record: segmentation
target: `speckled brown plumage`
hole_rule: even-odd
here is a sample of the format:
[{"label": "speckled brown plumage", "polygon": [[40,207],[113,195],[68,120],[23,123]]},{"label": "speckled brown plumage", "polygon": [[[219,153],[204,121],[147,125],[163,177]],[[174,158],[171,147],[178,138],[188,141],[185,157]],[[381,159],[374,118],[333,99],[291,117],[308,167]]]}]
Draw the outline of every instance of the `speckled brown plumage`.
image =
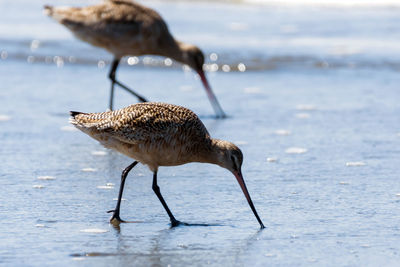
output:
[{"label": "speckled brown plumage", "polygon": [[121,57],[127,55],[161,54],[163,50],[172,46],[176,47],[175,41],[169,32],[167,25],[158,13],[154,10],[141,5],[135,2],[124,0],[108,0],[97,5],[84,7],[54,7],[46,6],[47,13],[59,22],[71,30],[75,36],[82,40],[106,49],[117,57]]},{"label": "speckled brown plumage", "polygon": [[77,115],[70,121],[79,129],[96,139],[106,147],[114,149],[147,165],[153,170],[160,166],[180,165],[191,161],[202,160],[199,158],[211,148],[211,139],[207,130],[197,115],[188,109],[183,107],[169,104],[159,103],[138,103],[119,110],[111,111],[100,113],[82,113]]},{"label": "speckled brown plumage", "polygon": [[173,227],[181,223],[175,219],[161,195],[157,182],[157,172],[159,166],[173,166],[193,162],[200,162],[216,164],[231,171],[237,179],[244,193],[251,208],[262,228],[264,227],[255,209],[242,177],[241,168],[243,160],[243,154],[237,146],[230,142],[211,138],[206,128],[196,114],[184,107],[162,103],[140,103],[118,110],[99,113],[91,113],[71,112],[71,123],[84,132],[97,140],[106,147],[116,150],[136,160],[135,162],[126,168],[122,175],[120,192],[117,206],[111,221],[121,222],[119,215],[123,187],[127,173],[136,165],[137,161],[147,165],[153,172],[153,188],[170,217]]},{"label": "speckled brown plumage", "polygon": [[45,6],[45,13],[64,25],[78,38],[95,46],[103,48],[107,50],[115,56],[110,70],[109,77],[112,81],[109,107],[112,111],[113,105],[114,83],[137,97],[142,102],[146,102],[146,99],[115,79],[116,73],[120,60],[123,56],[130,55],[140,56],[150,54],[165,56],[187,65],[196,71],[199,75],[212,105],[218,117],[226,117],[207,80],[203,70],[204,56],[201,50],[196,46],[178,41],[171,35],[165,22],[157,12],[151,9],[129,0],[107,0],[97,5],[82,7],[59,7]]}]

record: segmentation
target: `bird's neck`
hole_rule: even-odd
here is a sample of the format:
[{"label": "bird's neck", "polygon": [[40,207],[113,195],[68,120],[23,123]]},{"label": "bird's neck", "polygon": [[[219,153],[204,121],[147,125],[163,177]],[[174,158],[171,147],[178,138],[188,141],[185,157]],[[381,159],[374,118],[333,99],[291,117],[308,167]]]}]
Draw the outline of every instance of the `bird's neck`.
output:
[{"label": "bird's neck", "polygon": [[186,48],[189,46],[185,43],[181,42],[174,39],[173,39],[168,42],[168,43],[165,48],[165,49],[160,50],[160,55],[166,57],[170,58],[183,64],[186,64]]},{"label": "bird's neck", "polygon": [[225,141],[217,139],[210,139],[209,142],[200,149],[196,155],[194,155],[193,161],[195,162],[199,162],[215,164],[221,166],[222,166],[222,160],[224,156],[225,149],[224,147],[224,143]]}]

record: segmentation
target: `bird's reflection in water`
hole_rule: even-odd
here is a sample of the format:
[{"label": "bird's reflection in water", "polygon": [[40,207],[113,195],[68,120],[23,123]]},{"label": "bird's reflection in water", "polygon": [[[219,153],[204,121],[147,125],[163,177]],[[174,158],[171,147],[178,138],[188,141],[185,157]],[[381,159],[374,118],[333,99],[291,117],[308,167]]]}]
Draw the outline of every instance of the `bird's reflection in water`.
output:
[{"label": "bird's reflection in water", "polygon": [[241,262],[242,257],[247,256],[251,253],[248,252],[252,250],[250,249],[255,246],[255,244],[259,242],[261,240],[261,236],[266,232],[262,230],[264,229],[259,229],[254,233],[250,235],[246,238],[242,240],[239,243],[234,254],[235,260],[236,264],[237,263]]},{"label": "bird's reflection in water", "polygon": [[[258,241],[262,231],[247,233],[240,231],[235,234],[235,228],[229,225],[193,223],[175,227],[166,228],[156,232],[152,235],[145,237],[140,234],[133,235],[124,231],[127,230],[132,231],[131,227],[124,227],[130,224],[122,224],[118,227],[114,227],[117,239],[115,255],[106,255],[118,257],[119,264],[155,266],[161,266],[174,265],[178,263],[183,264],[200,265],[218,262],[222,260],[228,264],[233,264],[238,262],[243,254]],[[134,228],[137,230],[142,227]]]}]

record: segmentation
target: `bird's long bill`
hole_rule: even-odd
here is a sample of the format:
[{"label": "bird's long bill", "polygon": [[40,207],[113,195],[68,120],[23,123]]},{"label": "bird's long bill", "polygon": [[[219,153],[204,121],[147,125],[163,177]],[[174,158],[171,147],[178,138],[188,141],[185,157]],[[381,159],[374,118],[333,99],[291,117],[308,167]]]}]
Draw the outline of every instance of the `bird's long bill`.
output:
[{"label": "bird's long bill", "polygon": [[261,227],[261,228],[265,228],[254,206],[248,191],[243,178],[241,171],[235,171],[237,172],[233,172],[244,194],[253,212]]},{"label": "bird's long bill", "polygon": [[209,84],[204,72],[205,71],[199,70],[198,73],[204,86],[207,93],[208,97],[217,116],[217,117],[221,118],[225,118],[226,116],[219,103]]}]

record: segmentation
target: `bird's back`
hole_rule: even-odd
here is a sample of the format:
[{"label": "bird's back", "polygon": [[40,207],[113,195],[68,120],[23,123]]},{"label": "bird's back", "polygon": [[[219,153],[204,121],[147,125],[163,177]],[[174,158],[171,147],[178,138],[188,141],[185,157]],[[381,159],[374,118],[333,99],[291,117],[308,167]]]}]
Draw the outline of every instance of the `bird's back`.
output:
[{"label": "bird's back", "polygon": [[100,113],[86,113],[72,112],[71,123],[84,132],[96,139],[106,147],[111,148],[151,166],[166,166],[183,164],[191,161],[192,157],[209,144],[211,140],[208,132],[204,125],[195,113],[183,107],[169,104],[159,103],[138,103],[119,110],[111,111]]},{"label": "bird's back", "polygon": [[45,6],[45,12],[56,20],[70,29],[78,38],[91,44],[108,50],[117,57],[121,57],[125,55],[139,55],[153,53],[168,42],[173,42],[173,39],[169,32],[166,24],[159,14],[154,10],[141,5],[135,2],[127,0],[107,0],[102,3],[97,5],[78,8],[79,7],[55,7]]}]

